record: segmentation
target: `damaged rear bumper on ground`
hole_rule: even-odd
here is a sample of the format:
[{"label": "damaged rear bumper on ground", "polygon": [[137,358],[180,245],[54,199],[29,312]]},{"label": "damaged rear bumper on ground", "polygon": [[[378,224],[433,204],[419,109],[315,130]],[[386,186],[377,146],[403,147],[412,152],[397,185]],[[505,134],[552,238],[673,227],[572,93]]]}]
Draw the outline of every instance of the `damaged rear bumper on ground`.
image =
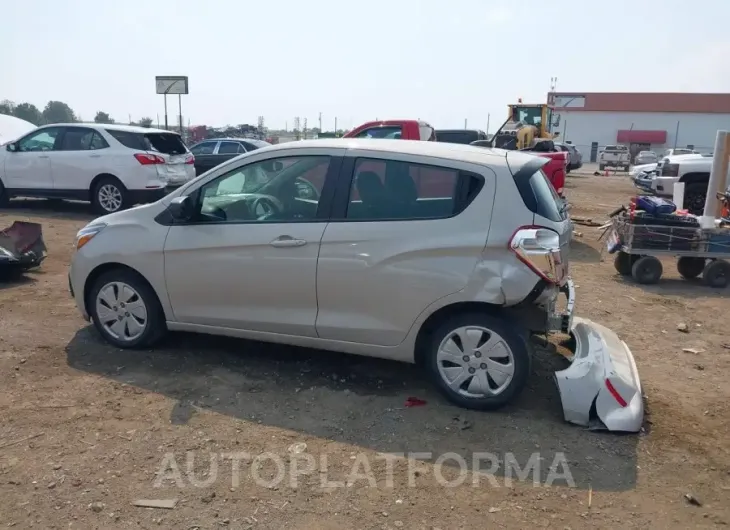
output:
[{"label": "damaged rear bumper on ground", "polygon": [[39,266],[48,254],[42,235],[42,228],[40,224],[27,222],[15,221],[10,227],[0,231],[0,271],[23,271]]},{"label": "damaged rear bumper on ground", "polygon": [[615,332],[593,321],[573,316],[575,293],[572,281],[568,281],[563,289],[569,301],[565,312],[553,315],[554,329],[571,333],[575,344],[574,353],[569,367],[554,374],[559,390],[565,421],[588,427],[596,417],[609,431],[638,432],[643,425],[644,411],[642,391],[637,367],[631,351],[625,342],[620,339]]}]

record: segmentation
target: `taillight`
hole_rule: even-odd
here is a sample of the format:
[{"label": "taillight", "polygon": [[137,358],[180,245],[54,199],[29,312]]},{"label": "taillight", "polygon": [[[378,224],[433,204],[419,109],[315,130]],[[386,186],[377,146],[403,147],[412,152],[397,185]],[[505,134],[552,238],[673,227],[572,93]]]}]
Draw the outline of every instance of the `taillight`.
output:
[{"label": "taillight", "polygon": [[560,241],[559,234],[551,229],[535,226],[519,228],[511,239],[509,247],[519,259],[539,276],[550,283],[559,284],[564,278],[564,270],[560,253]]},{"label": "taillight", "polygon": [[619,405],[624,409],[628,404],[624,398],[620,394],[612,383],[610,379],[605,379],[605,384],[607,389],[611,395]]},{"label": "taillight", "polygon": [[137,153],[133,155],[141,165],[146,165],[165,164],[165,159],[159,155],[144,153]]},{"label": "taillight", "polygon": [[190,154],[186,156],[185,160],[185,164],[190,165],[194,164],[195,160],[195,159],[194,155]]}]

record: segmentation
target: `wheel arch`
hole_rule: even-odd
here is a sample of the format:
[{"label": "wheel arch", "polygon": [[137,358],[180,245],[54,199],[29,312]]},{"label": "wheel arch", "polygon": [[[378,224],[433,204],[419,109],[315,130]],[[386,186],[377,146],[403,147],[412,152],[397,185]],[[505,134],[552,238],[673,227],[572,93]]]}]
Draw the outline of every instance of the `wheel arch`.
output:
[{"label": "wheel arch", "polygon": [[89,192],[89,200],[92,201],[93,199],[93,194],[97,187],[100,181],[105,178],[111,178],[117,181],[122,188],[126,191],[126,188],[119,178],[115,175],[110,173],[100,173],[93,178],[90,185],[88,192]]},{"label": "wheel arch", "polygon": [[92,270],[87,277],[83,287],[83,291],[84,309],[88,315],[90,310],[89,297],[93,286],[99,277],[106,273],[116,269],[126,271],[132,273],[148,286],[157,298],[157,302],[162,310],[166,320],[169,320],[168,315],[165,314],[165,307],[159,294],[151,283],[141,273],[131,266],[122,263],[114,262],[110,262],[99,265]]},{"label": "wheel arch", "polygon": [[496,314],[501,307],[496,305],[485,302],[458,302],[450,304],[440,308],[432,313],[421,325],[417,334],[414,347],[414,360],[417,365],[422,366],[426,360],[427,346],[433,331],[439,328],[442,323],[451,318],[457,315],[467,313],[482,313],[492,315]]},{"label": "wheel arch", "polygon": [[692,172],[684,175],[680,177],[679,182],[691,184],[692,183],[698,183],[705,182],[709,183],[710,174],[705,172]]}]

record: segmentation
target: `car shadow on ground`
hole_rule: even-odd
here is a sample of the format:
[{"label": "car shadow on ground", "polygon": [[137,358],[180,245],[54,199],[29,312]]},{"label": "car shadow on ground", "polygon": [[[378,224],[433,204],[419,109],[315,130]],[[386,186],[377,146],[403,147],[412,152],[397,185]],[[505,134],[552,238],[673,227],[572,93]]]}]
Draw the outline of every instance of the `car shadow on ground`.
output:
[{"label": "car shadow on ground", "polygon": [[583,263],[597,263],[601,261],[601,252],[590,245],[574,237],[570,243],[570,257],[571,261],[575,261]]},{"label": "car shadow on ground", "polygon": [[0,213],[10,216],[15,215],[24,215],[43,218],[54,219],[59,218],[66,219],[87,221],[97,217],[92,211],[90,203],[52,199],[13,199],[2,209],[0,209]]},{"label": "car shadow on ground", "polygon": [[644,285],[634,281],[632,277],[617,274],[611,278],[618,283],[629,284],[652,294],[662,296],[672,296],[691,299],[695,299],[699,296],[706,299],[728,299],[730,296],[730,287],[726,288],[715,288],[704,285],[702,281],[701,277],[689,280],[680,278],[661,278],[657,284]]},{"label": "car shadow on ground", "polygon": [[[67,361],[71,367],[176,399],[170,419],[173,424],[184,424],[201,408],[242,420],[269,425],[385,453],[431,452],[433,461],[447,453],[458,453],[472,466],[476,453],[496,454],[503,464],[510,454],[522,469],[537,461],[529,480],[538,475],[543,484],[553,476],[555,486],[570,484],[561,473],[568,470],[576,487],[606,490],[623,490],[635,487],[638,436],[591,431],[564,422],[558,393],[553,381],[552,371],[568,366],[566,359],[541,347],[537,354],[528,386],[514,405],[493,413],[468,411],[450,405],[427,383],[420,369],[408,364],[300,348],[192,334],[172,334],[157,350],[140,352],[115,349],[102,341],[90,326],[80,330],[67,346]],[[425,400],[424,406],[405,407],[410,396]],[[492,474],[504,477],[504,464]]]},{"label": "car shadow on ground", "polygon": [[2,290],[29,285],[34,283],[38,280],[28,275],[28,272],[13,270],[4,270],[0,267],[0,290]]}]

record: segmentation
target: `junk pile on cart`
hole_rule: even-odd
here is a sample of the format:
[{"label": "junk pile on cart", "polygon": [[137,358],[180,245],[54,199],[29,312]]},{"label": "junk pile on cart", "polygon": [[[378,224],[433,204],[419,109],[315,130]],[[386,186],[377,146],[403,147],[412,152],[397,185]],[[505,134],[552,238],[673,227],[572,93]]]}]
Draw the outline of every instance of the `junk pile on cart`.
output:
[{"label": "junk pile on cart", "polygon": [[13,276],[33,268],[38,267],[48,254],[42,235],[42,226],[36,223],[16,221],[9,227],[0,232],[0,279]]},{"label": "junk pile on cart", "polygon": [[[658,197],[641,195],[632,198],[628,208],[623,206],[610,214],[611,223],[608,227],[606,244],[608,252],[615,255],[614,266],[621,275],[632,276],[635,281],[642,284],[653,284],[659,281],[664,271],[660,257],[677,257],[677,270],[684,279],[694,279],[701,275],[704,282],[707,286],[725,288],[730,281],[730,248],[730,220],[720,220],[711,228],[702,228],[698,217],[683,210],[678,210],[673,202]],[[725,193],[726,209],[730,198]]]}]

